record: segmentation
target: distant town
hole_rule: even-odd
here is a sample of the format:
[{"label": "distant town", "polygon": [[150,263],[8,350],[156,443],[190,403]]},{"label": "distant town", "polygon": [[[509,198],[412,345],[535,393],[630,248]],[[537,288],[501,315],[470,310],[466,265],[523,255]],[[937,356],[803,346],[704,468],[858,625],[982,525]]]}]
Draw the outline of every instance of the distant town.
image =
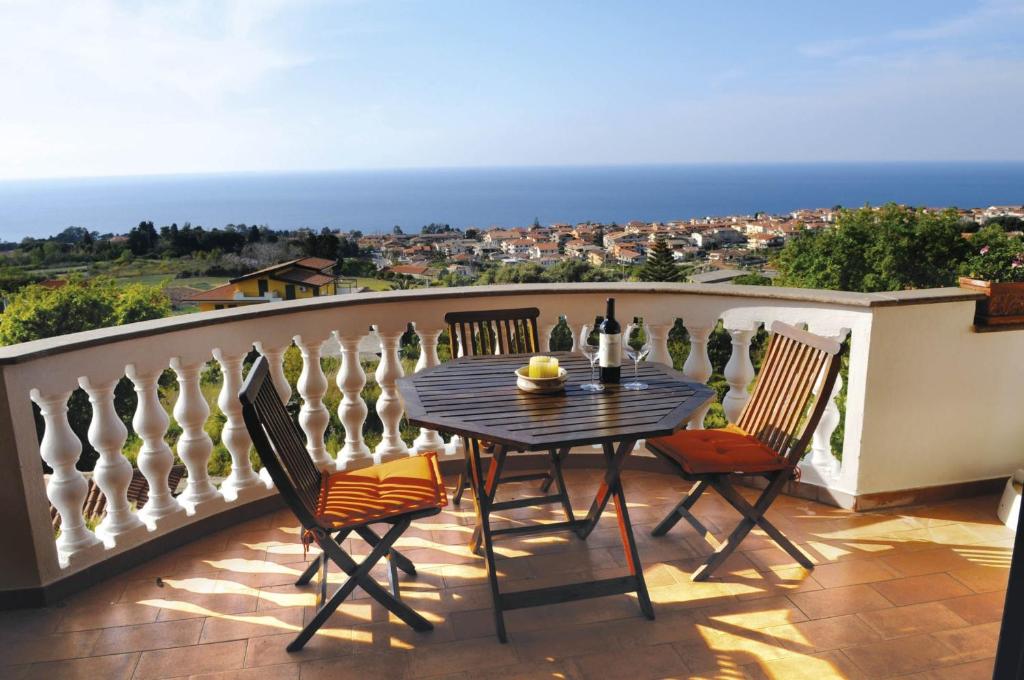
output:
[{"label": "distant town", "polygon": [[[770,255],[800,231],[821,229],[831,224],[839,208],[800,209],[784,215],[757,214],[697,218],[664,222],[631,221],[622,225],[594,223],[533,225],[520,227],[450,229],[445,225],[429,225],[420,233],[405,233],[398,227],[391,233],[364,235],[357,240],[360,248],[372,253],[376,264],[383,271],[423,281],[435,280],[446,271],[463,277],[476,277],[486,265],[497,263],[511,265],[530,262],[545,267],[572,260],[585,262],[595,267],[634,267],[644,262],[648,252],[658,240],[664,240],[677,263],[692,265],[691,281],[720,282],[753,268],[771,276]],[[998,217],[1024,221],[1024,205],[956,209],[965,225],[981,225]],[[924,208],[929,211],[940,212],[948,208]]]}]

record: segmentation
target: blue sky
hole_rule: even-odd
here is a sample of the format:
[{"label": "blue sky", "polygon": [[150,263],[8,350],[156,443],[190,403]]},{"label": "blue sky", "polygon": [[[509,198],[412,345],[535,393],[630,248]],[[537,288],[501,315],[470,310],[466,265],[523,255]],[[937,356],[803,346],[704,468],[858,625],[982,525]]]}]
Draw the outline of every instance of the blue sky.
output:
[{"label": "blue sky", "polygon": [[800,2],[729,2],[351,1],[209,0],[154,2],[0,0],[0,178],[405,167],[662,163],[918,160],[1024,160],[1024,40],[1024,0]]}]

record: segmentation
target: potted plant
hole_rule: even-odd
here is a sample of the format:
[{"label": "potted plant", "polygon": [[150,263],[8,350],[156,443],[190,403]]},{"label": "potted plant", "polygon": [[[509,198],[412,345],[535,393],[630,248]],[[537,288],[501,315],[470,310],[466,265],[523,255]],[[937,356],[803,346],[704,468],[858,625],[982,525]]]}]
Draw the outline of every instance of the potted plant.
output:
[{"label": "potted plant", "polygon": [[1024,238],[1008,235],[998,227],[989,227],[979,232],[970,240],[975,253],[961,265],[960,287],[986,294],[986,298],[978,302],[975,323],[986,326],[1024,323]]}]

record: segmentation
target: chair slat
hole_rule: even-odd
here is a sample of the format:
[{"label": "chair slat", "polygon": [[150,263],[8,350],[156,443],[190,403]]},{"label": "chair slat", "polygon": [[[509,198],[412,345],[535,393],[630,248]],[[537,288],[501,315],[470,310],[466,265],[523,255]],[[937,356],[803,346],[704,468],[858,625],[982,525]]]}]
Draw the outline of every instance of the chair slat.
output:
[{"label": "chair slat", "polygon": [[535,308],[492,310],[448,313],[445,317],[445,321],[448,325],[453,351],[453,357],[457,355],[457,345],[454,336],[454,328],[459,330],[465,357],[488,354],[522,354],[535,351],[539,344],[536,333],[539,310]]},{"label": "chair slat", "polygon": [[813,394],[814,385],[834,355],[830,341],[795,329],[787,333],[776,332],[779,328],[790,329],[782,324],[775,324],[754,392],[737,421],[737,425],[745,430],[781,455],[787,456],[798,440],[797,431],[800,424],[805,418],[808,402]]}]

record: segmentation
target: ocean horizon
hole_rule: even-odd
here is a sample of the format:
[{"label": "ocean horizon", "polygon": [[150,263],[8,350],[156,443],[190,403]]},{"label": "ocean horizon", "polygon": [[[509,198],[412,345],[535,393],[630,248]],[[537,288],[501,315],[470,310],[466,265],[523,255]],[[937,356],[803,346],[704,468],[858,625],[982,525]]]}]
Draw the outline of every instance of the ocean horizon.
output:
[{"label": "ocean horizon", "polygon": [[459,228],[528,225],[536,218],[543,223],[593,221],[607,222],[680,220],[694,217],[751,214],[755,212],[786,213],[799,209],[898,202],[916,206],[986,207],[992,205],[1024,203],[1024,162],[894,162],[886,163],[792,163],[518,167],[168,175],[154,176],[12,180],[0,181],[0,241],[49,237],[72,225],[104,233],[125,233],[141,221],[152,220],[156,225],[189,223],[210,228],[234,224],[264,224],[274,229],[321,228],[382,232],[399,225],[409,234],[434,221]]}]

